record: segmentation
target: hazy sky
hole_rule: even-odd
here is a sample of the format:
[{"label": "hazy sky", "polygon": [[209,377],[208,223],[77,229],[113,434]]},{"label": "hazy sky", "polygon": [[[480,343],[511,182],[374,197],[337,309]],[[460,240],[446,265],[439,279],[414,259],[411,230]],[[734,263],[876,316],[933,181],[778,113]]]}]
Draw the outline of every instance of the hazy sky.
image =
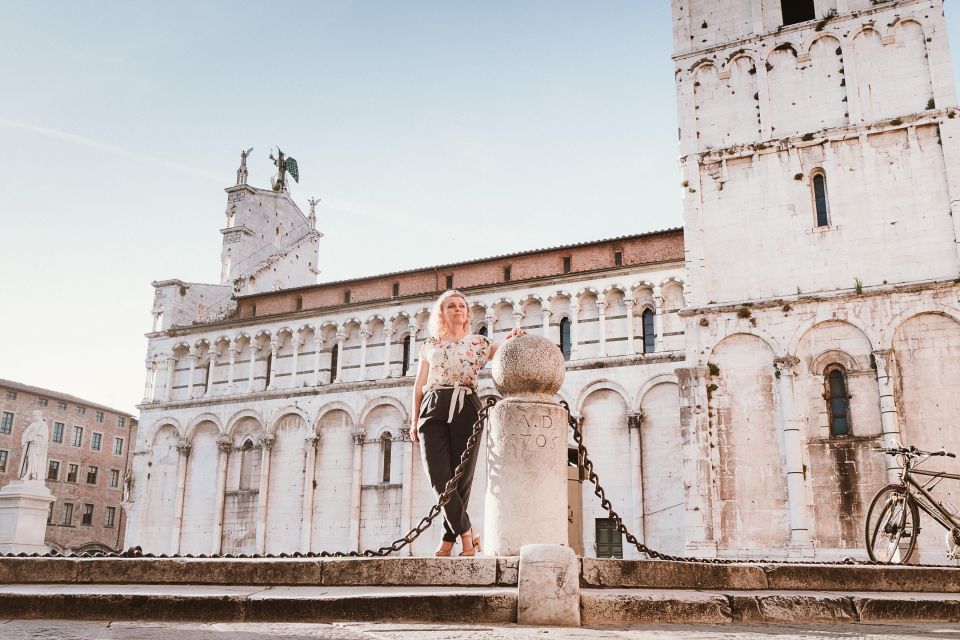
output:
[{"label": "hazy sky", "polygon": [[[509,1],[139,2],[19,2],[0,0],[0,216],[3,236],[0,377],[74,394],[130,412],[142,396],[153,279],[217,282],[227,186],[233,184],[241,149],[253,146],[249,183],[266,189],[274,169],[266,156],[276,144],[299,162],[301,181],[290,192],[305,211],[308,196],[322,197],[318,210],[321,279],[329,280],[660,229],[681,225],[670,11],[667,1]],[[951,42],[958,40],[960,20],[948,10]]]}]

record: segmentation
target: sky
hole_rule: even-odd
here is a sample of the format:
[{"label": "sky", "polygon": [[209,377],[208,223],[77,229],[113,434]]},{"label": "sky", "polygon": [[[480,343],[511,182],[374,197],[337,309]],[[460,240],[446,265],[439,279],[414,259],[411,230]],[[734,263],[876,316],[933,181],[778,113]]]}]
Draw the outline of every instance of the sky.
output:
[{"label": "sky", "polygon": [[[680,226],[682,221],[669,3],[664,0],[492,0],[487,2],[331,0],[321,2],[179,1],[0,2],[0,219],[3,241],[0,253],[0,377],[60,391],[133,413],[142,396],[154,279],[217,282],[227,186],[234,184],[240,151],[252,146],[249,183],[267,189],[274,169],[267,155],[277,145],[299,162],[300,183],[291,183],[291,195],[306,212],[308,197],[318,197],[321,280],[327,281]],[[947,3],[950,42],[960,39],[960,21]]]}]

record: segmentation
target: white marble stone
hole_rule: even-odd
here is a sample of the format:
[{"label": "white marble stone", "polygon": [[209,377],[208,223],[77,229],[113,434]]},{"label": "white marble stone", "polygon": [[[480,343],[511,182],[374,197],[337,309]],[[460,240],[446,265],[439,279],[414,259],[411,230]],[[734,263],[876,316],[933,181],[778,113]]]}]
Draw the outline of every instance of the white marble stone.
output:
[{"label": "white marble stone", "polygon": [[0,554],[13,553],[45,553],[50,550],[44,543],[46,523],[50,505],[56,499],[42,481],[30,480],[16,480],[0,489]]},{"label": "white marble stone", "polygon": [[521,548],[518,587],[517,623],[523,625],[580,626],[580,603],[579,560],[569,547],[549,544],[530,544]]}]

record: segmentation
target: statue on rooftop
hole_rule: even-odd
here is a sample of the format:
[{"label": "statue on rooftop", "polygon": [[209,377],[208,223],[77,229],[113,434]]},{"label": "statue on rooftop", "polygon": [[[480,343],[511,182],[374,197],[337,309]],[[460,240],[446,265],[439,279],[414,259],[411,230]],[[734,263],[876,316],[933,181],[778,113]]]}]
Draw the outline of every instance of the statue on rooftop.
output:
[{"label": "statue on rooftop", "polygon": [[278,148],[276,148],[276,156],[271,152],[270,158],[278,169],[278,174],[276,179],[272,181],[272,187],[274,192],[282,192],[287,190],[286,173],[290,174],[296,182],[299,182],[298,162],[292,157],[288,157]]},{"label": "statue on rooftop", "polygon": [[37,480],[43,483],[45,476],[45,469],[47,462],[49,435],[48,425],[40,411],[33,411],[33,421],[24,431],[21,437],[22,459],[19,480]]},{"label": "statue on rooftop", "polygon": [[254,148],[250,148],[241,152],[241,161],[240,166],[237,171],[237,185],[243,185],[247,184],[247,179],[248,175],[247,168],[247,158]]}]

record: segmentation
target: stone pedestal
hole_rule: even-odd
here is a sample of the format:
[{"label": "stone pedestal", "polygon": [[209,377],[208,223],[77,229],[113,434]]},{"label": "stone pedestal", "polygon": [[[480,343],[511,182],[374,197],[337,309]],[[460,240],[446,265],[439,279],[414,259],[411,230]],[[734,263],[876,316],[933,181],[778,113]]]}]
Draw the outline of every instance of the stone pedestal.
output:
[{"label": "stone pedestal", "polygon": [[487,554],[499,556],[518,555],[522,546],[532,544],[568,545],[567,500],[567,411],[552,398],[563,382],[564,362],[559,349],[550,341],[538,336],[527,335],[509,340],[498,351],[493,363],[493,380],[504,397],[491,411],[487,439],[487,461],[488,477],[484,515],[484,549]]},{"label": "stone pedestal", "polygon": [[519,625],[580,626],[580,563],[573,550],[568,547],[545,544],[526,545],[521,549],[518,582],[518,598],[517,621]]},{"label": "stone pedestal", "polygon": [[24,481],[16,480],[0,489],[0,554],[15,553],[45,553],[50,550],[44,543],[46,524],[50,506],[56,499],[42,481],[30,480]]}]

